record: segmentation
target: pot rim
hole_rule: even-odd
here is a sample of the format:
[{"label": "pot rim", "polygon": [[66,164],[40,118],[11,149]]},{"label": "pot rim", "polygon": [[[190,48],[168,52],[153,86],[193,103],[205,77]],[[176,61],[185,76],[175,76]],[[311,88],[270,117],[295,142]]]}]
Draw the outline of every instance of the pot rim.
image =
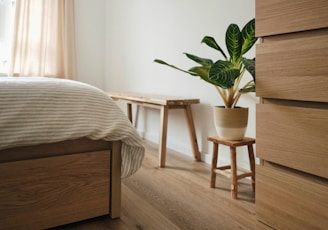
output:
[{"label": "pot rim", "polygon": [[233,108],[225,108],[225,106],[221,106],[217,105],[219,106],[214,106],[214,108],[218,108],[231,109],[247,109],[250,107],[246,107],[236,106]]}]

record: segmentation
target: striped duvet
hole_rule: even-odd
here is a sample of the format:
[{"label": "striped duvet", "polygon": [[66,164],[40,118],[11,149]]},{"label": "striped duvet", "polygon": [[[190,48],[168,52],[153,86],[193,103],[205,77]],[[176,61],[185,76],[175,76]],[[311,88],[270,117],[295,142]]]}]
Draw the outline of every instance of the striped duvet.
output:
[{"label": "striped duvet", "polygon": [[45,143],[51,143],[85,137],[95,140],[106,140],[111,141],[118,140],[122,140],[122,177],[127,177],[133,174],[140,168],[144,155],[144,148],[140,137],[135,129],[124,114],[106,93],[99,89],[84,83],[69,80],[41,77],[0,77],[0,149]]}]

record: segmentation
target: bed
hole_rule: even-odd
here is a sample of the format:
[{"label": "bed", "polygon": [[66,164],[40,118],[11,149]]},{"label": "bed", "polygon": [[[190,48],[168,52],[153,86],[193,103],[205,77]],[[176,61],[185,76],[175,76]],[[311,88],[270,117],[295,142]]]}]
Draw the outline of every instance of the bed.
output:
[{"label": "bed", "polygon": [[119,218],[121,202],[121,179],[131,176],[140,168],[144,155],[144,149],[142,141],[137,132],[128,119],[107,94],[101,90],[85,83],[69,80],[41,77],[0,77],[0,229],[45,229],[99,216],[107,215],[111,218]]}]

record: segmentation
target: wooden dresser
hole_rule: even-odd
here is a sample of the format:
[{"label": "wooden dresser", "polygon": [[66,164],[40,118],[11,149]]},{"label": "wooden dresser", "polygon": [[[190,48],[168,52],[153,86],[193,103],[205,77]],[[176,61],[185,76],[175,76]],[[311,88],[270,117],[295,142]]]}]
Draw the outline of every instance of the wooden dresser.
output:
[{"label": "wooden dresser", "polygon": [[328,229],[328,0],[256,0],[256,36],[261,38],[256,48],[256,95],[261,98],[261,103],[257,105],[256,114],[256,154],[260,159],[260,164],[256,169],[256,210],[259,229]]}]

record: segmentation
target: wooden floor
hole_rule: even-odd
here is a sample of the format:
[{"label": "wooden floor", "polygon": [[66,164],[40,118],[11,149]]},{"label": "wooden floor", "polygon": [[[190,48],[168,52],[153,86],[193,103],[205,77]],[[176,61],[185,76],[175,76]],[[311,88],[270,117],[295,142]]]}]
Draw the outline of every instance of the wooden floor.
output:
[{"label": "wooden floor", "polygon": [[57,229],[81,229],[90,230],[95,229],[99,230],[104,229],[127,230],[135,229],[138,230],[169,230],[182,229],[189,230],[193,229],[197,230],[246,229],[255,229],[256,225],[255,208],[255,197],[251,187],[250,181],[246,179],[239,181],[239,187],[238,200],[230,200],[230,184],[228,179],[217,174],[216,189],[210,189],[210,165],[200,162],[196,162],[190,157],[178,153],[171,150],[167,150],[166,168],[158,168],[158,158],[157,145],[145,141],[146,151],[146,155],[141,169],[135,174],[127,179],[123,179],[122,188],[122,207],[121,218],[116,220],[110,220],[107,216],[61,227]]}]

